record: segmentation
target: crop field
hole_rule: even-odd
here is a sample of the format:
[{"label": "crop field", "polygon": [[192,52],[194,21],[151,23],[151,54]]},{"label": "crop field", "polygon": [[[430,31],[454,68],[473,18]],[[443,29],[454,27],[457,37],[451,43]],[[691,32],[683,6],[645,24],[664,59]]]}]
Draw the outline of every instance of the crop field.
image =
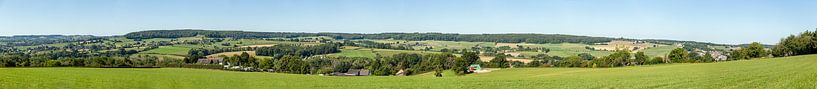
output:
[{"label": "crop field", "polygon": [[415,41],[395,40],[370,40],[372,41],[382,43],[392,43],[409,44],[413,44],[417,43],[427,45],[425,46],[415,46],[414,49],[423,49],[426,47],[432,47],[432,50],[437,51],[438,51],[444,48],[449,49],[466,49],[477,46],[482,47],[494,47],[495,43],[493,42],[474,42],[454,41],[437,41],[433,40],[419,41]]},{"label": "crop field", "polygon": [[378,54],[380,54],[382,56],[389,56],[394,55],[400,53],[415,53],[419,54],[432,53],[441,53],[439,52],[422,51],[402,50],[380,49],[364,48],[358,47],[344,46],[339,53],[327,54],[327,56],[337,56],[356,57],[364,57],[373,58]]},{"label": "crop field", "polygon": [[205,56],[208,58],[214,58],[222,56],[229,56],[227,57],[231,56],[240,55],[245,52],[249,54],[250,56],[254,57],[256,56],[256,52],[254,51],[239,51],[235,52],[226,52],[218,53]]},{"label": "crop field", "polygon": [[320,43],[310,42],[298,42],[280,41],[271,41],[256,39],[235,39],[237,40],[224,41],[227,43],[236,44],[240,46],[258,45],[276,44],[308,44],[306,45],[313,44],[318,44]]},{"label": "crop field", "polygon": [[180,60],[186,58],[183,56],[173,55],[157,54],[149,54],[141,53],[143,54],[139,54],[131,55],[131,57],[144,56],[151,56],[158,57],[160,59],[178,59]]},{"label": "crop field", "polygon": [[[524,56],[534,56],[540,54],[547,54],[553,56],[559,56],[564,57],[575,56],[582,53],[589,53],[597,57],[606,56],[612,53],[612,51],[603,51],[586,49],[585,47],[593,47],[598,45],[592,45],[572,43],[550,44],[543,44],[521,43],[504,43],[482,42],[469,42],[447,41],[415,41],[393,40],[370,40],[375,42],[384,43],[391,43],[412,44],[416,43],[425,44],[432,47],[434,51],[438,51],[443,48],[450,48],[461,49],[468,48],[476,46],[491,47],[508,46],[514,48],[516,48],[518,44],[519,46],[536,48],[541,47],[550,49],[550,52],[546,53],[542,52],[526,51],[512,52],[514,53],[518,53]],[[646,55],[653,57],[660,56],[664,56],[668,54],[671,50],[678,47],[667,45],[660,45],[657,47],[650,47],[639,51],[645,51]],[[419,46],[415,46],[415,49],[423,49],[423,47]],[[364,56],[368,54],[363,54]],[[372,56],[375,54],[371,54]]]},{"label": "crop field", "polygon": [[[606,56],[612,53],[613,52],[607,51],[599,51],[586,49],[585,47],[589,46],[590,45],[581,44],[567,43],[563,43],[561,44],[521,44],[522,46],[529,47],[541,47],[551,49],[549,50],[551,51],[546,54],[553,56],[558,56],[565,57],[574,56],[583,53],[589,53],[594,56]],[[526,53],[522,55],[531,56],[535,56],[533,55],[538,53],[536,53]]]},{"label": "crop field", "polygon": [[[768,89],[817,88],[817,55],[807,55],[790,57],[711,63],[690,63],[624,67],[618,68],[520,68],[502,69],[487,73],[473,74],[465,76],[448,76],[437,78],[425,74],[414,76],[380,76],[342,77],[290,74],[251,72],[240,72],[198,69],[164,68],[148,68],[144,69],[136,68],[0,68],[0,87],[15,89],[38,88],[98,88],[102,89],[121,88],[168,88],[172,89],[191,88],[195,89],[208,88],[335,88],[442,88],[446,89],[457,88],[482,88],[486,89],[507,88],[515,89],[522,88],[732,88],[736,89],[757,88]],[[450,72],[443,75],[451,75]]]}]

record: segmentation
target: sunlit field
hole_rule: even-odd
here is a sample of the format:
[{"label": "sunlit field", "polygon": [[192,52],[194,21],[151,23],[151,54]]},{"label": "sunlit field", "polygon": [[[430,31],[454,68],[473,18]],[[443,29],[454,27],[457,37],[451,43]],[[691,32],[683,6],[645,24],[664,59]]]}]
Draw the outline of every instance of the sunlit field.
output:
[{"label": "sunlit field", "polygon": [[614,68],[524,68],[502,69],[486,73],[473,74],[464,76],[451,76],[449,72],[443,77],[434,77],[425,75],[405,76],[375,76],[347,77],[251,72],[239,72],[216,70],[169,68],[151,68],[145,69],[129,68],[0,68],[0,87],[13,89],[28,88],[168,88],[194,88],[198,89],[205,88],[357,88],[499,88],[735,88],[739,89],[752,88],[777,89],[798,88],[817,88],[817,55],[807,55],[790,57],[709,63],[684,63]]}]

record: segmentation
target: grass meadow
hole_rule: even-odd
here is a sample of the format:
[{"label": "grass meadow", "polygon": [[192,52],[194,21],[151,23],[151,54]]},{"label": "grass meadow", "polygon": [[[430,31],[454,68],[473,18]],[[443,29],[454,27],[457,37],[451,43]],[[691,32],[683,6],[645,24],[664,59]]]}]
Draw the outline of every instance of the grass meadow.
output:
[{"label": "grass meadow", "polygon": [[547,89],[558,88],[695,88],[721,88],[742,89],[751,88],[774,89],[790,89],[817,88],[817,55],[808,55],[780,58],[774,58],[708,63],[683,63],[613,68],[517,68],[496,70],[492,72],[475,74],[463,76],[450,76],[451,73],[447,73],[446,77],[433,77],[428,75],[406,76],[378,76],[344,77],[308,75],[254,72],[241,72],[199,69],[167,68],[27,68],[0,68],[0,88],[18,89],[37,88],[87,88],[106,89],[129,88],[195,89],[226,88],[232,89],[253,88],[329,88],[334,89],[341,88],[352,89],[367,88],[434,88],[449,89],[453,88],[512,89],[543,88]]}]

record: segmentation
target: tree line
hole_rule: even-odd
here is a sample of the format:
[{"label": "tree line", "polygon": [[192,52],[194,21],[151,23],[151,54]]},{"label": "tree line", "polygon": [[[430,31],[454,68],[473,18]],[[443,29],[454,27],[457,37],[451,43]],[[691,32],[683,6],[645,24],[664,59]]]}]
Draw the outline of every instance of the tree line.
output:
[{"label": "tree line", "polygon": [[817,30],[813,31],[806,31],[799,34],[789,36],[781,39],[780,42],[771,49],[771,55],[778,57],[793,56],[800,55],[813,54],[817,54]]},{"label": "tree line", "polygon": [[55,59],[50,58],[43,56],[35,56],[20,54],[14,54],[10,55],[6,55],[0,56],[0,67],[178,67],[184,64],[181,60],[169,58],[162,58],[154,56],[149,56],[143,55],[131,57],[117,56],[101,56],[78,58],[72,58],[66,57]]},{"label": "tree line", "polygon": [[457,71],[458,74],[468,74],[467,67],[472,64],[482,64],[478,61],[479,57],[476,53],[467,53],[460,57],[454,56],[453,54],[441,53],[426,54],[424,55],[412,53],[400,53],[390,56],[386,56],[373,58],[357,57],[342,57],[319,56],[303,57],[293,54],[286,54],[282,56],[278,56],[269,58],[255,58],[250,56],[246,52],[239,55],[224,57],[225,62],[233,66],[239,66],[243,68],[258,68],[254,70],[244,70],[247,71],[264,71],[284,73],[305,74],[319,74],[342,73],[346,72],[351,69],[365,69],[370,70],[372,75],[382,76],[411,75],[425,73],[429,72],[440,73],[444,70],[452,70]]},{"label": "tree line", "polygon": [[[430,40],[453,41],[487,42],[518,43],[583,43],[588,44],[595,43],[608,42],[614,40],[636,40],[634,39],[613,38],[601,37],[577,36],[573,35],[551,34],[463,34],[441,33],[385,33],[371,34],[349,33],[308,33],[286,32],[256,32],[234,31],[219,31],[197,30],[186,29],[184,30],[155,30],[134,32],[123,35],[127,38],[132,39],[169,38],[191,37],[200,35],[213,38],[281,38],[310,37],[322,36],[331,37],[338,39],[385,39],[406,40],[415,41]],[[699,43],[701,42],[663,40],[643,40],[646,41],[668,43]],[[712,44],[710,43],[701,43],[702,44]]]}]

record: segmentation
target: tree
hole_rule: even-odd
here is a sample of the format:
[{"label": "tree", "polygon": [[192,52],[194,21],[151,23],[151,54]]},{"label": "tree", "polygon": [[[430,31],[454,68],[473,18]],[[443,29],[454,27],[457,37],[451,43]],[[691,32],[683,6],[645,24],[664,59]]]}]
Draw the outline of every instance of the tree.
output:
[{"label": "tree", "polygon": [[475,52],[466,52],[464,53],[463,53],[462,57],[466,64],[469,65],[474,64],[480,60],[478,59],[480,59],[478,54]]},{"label": "tree", "polygon": [[660,57],[655,57],[651,59],[644,64],[657,64],[666,63],[664,60],[664,58]]},{"label": "tree", "polygon": [[593,60],[595,57],[592,55],[588,53],[582,53],[577,55],[580,57],[582,57],[582,59],[587,60]]},{"label": "tree", "polygon": [[640,65],[645,63],[650,58],[643,52],[637,52],[634,56],[635,58],[633,62],[637,65]]},{"label": "tree", "polygon": [[509,66],[513,68],[526,67],[525,65],[526,64],[520,61],[509,61],[509,62],[511,66]]},{"label": "tree", "polygon": [[779,43],[772,48],[771,54],[776,57],[780,57],[791,56],[809,54],[813,54],[817,53],[817,31],[811,32],[813,31],[806,31],[796,35],[791,35],[787,37],[780,40]]},{"label": "tree", "polygon": [[711,53],[707,52],[707,54],[706,52],[704,56],[702,56],[703,58],[703,62],[714,62],[715,60],[712,55]]},{"label": "tree", "polygon": [[746,48],[747,54],[748,57],[751,58],[759,58],[768,56],[768,55],[765,49],[761,44],[757,42],[754,42],[750,44],[750,46]]},{"label": "tree", "polygon": [[496,57],[491,60],[490,59],[490,63],[492,63],[492,67],[503,68],[508,68],[510,64],[509,65],[509,61],[506,59],[505,55],[504,55],[498,54],[500,55],[496,55]]},{"label": "tree", "polygon": [[668,55],[668,58],[673,62],[682,62],[689,59],[688,57],[688,53],[685,49],[681,48],[675,48],[677,49],[673,49]]},{"label": "tree", "polygon": [[749,52],[744,49],[735,49],[737,50],[733,50],[731,51],[729,56],[731,57],[728,57],[732,60],[738,60],[749,59],[748,53]]},{"label": "tree", "polygon": [[688,58],[690,59],[685,61],[687,62],[695,63],[702,62],[703,62],[704,59],[703,56],[696,52],[692,52],[694,53],[689,53]]},{"label": "tree", "polygon": [[557,66],[564,67],[582,67],[584,66],[580,66],[587,60],[582,59],[582,57],[576,56],[570,56],[572,57],[568,57],[563,61],[561,61],[561,62],[557,64]]},{"label": "tree", "polygon": [[628,50],[619,50],[615,52],[614,53],[602,58],[600,61],[602,61],[603,65],[601,66],[606,67],[610,67],[625,66],[631,63],[628,63],[628,60],[631,60],[631,52]]},{"label": "tree", "polygon": [[524,64],[528,67],[538,67],[542,66],[543,63],[544,65],[544,61],[542,60],[532,60],[532,61],[526,64]]},{"label": "tree", "polygon": [[462,69],[464,70],[459,70],[458,73],[461,72],[464,74],[466,74],[470,73],[466,68],[473,64],[477,64],[478,60],[479,62],[479,57],[477,53],[475,52],[471,52],[465,51],[462,56],[458,59],[456,59],[454,60],[458,62],[455,62],[457,66],[454,67],[455,71],[457,70],[455,69]]},{"label": "tree", "polygon": [[265,69],[269,69],[273,68],[274,61],[272,59],[266,58],[262,58],[258,60],[258,68]]},{"label": "tree", "polygon": [[457,75],[464,75],[468,73],[467,67],[469,66],[466,61],[465,61],[463,57],[459,57],[454,59],[455,64],[451,69],[453,72],[454,70]]}]

